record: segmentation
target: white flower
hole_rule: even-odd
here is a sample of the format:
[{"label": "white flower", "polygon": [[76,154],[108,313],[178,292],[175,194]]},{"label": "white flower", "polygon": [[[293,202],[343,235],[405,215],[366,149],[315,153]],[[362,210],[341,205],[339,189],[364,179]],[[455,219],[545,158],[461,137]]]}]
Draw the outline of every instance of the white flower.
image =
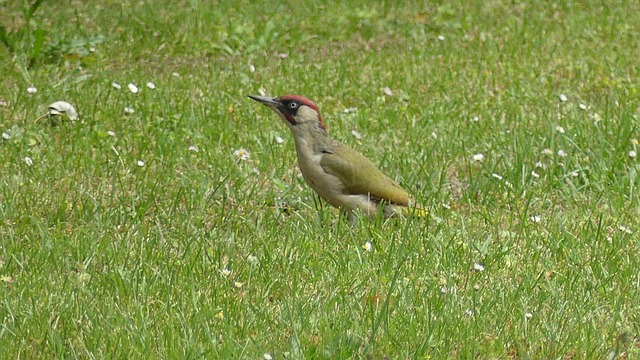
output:
[{"label": "white flower", "polygon": [[473,270],[478,271],[476,272],[481,272],[485,270],[485,268],[482,264],[476,263],[474,263],[473,266]]},{"label": "white flower", "polygon": [[535,215],[530,217],[530,220],[535,223],[540,223],[542,219],[540,215]]},{"label": "white flower", "polygon": [[128,114],[132,114],[136,111],[131,107],[125,107],[124,110],[125,113]]},{"label": "white flower", "polygon": [[485,157],[482,153],[478,153],[473,155],[473,160],[477,162],[481,162],[484,161]]},{"label": "white flower", "polygon": [[269,353],[264,353],[263,355],[263,359],[266,360],[273,360],[273,356]]},{"label": "white flower", "polygon": [[539,161],[535,163],[535,167],[538,168],[543,168],[544,170],[545,166],[542,162],[543,161]]},{"label": "white flower", "polygon": [[258,93],[262,96],[266,96],[266,90],[263,88],[259,88],[258,91]]},{"label": "white flower", "polygon": [[631,150],[628,152],[628,156],[631,158],[636,158],[637,156],[637,152],[635,150]]},{"label": "white flower", "polygon": [[619,230],[623,232],[630,235],[633,234],[633,231],[628,227],[624,225],[618,225],[618,230]]},{"label": "white flower", "polygon": [[384,87],[383,91],[385,94],[385,95],[389,96],[393,96],[393,91],[388,87]]},{"label": "white flower", "polygon": [[437,139],[438,137],[437,133],[436,132],[432,132],[431,134],[432,138]]},{"label": "white flower", "polygon": [[250,159],[250,154],[246,149],[242,148],[241,148],[234,151],[234,155],[240,159],[241,160],[246,161]]},{"label": "white flower", "polygon": [[61,115],[66,114],[69,119],[73,121],[77,120],[78,118],[77,112],[75,108],[69,103],[65,101],[58,101],[49,105],[49,114],[54,116],[57,115]]},{"label": "white flower", "polygon": [[4,140],[8,140],[11,139],[11,135],[9,133],[5,132],[2,133],[2,137]]},{"label": "white flower", "polygon": [[143,167],[145,166],[145,162],[142,160],[138,160],[137,162],[137,166],[139,167]]},{"label": "white flower", "polygon": [[283,139],[282,137],[278,135],[278,136],[275,137],[275,139],[276,143],[281,144],[285,141]]},{"label": "white flower", "polygon": [[130,92],[137,94],[139,91],[138,87],[132,83],[129,83],[127,86]]},{"label": "white flower", "polygon": [[26,90],[28,94],[34,94],[38,91],[37,88],[36,88],[32,86],[33,87],[28,87]]},{"label": "white flower", "polygon": [[350,107],[343,110],[344,113],[349,113],[356,112],[357,110],[357,108],[355,107]]},{"label": "white flower", "polygon": [[256,70],[254,65],[252,64],[250,64],[249,67],[250,72],[255,72],[255,70]]},{"label": "white flower", "polygon": [[479,122],[479,116],[475,115],[472,119],[473,122]]},{"label": "white flower", "polygon": [[189,151],[194,152],[199,152],[199,147],[196,145],[190,145],[188,148]]},{"label": "white flower", "polygon": [[247,260],[250,264],[254,265],[258,263],[258,261],[259,261],[257,256],[251,254],[247,256]]},{"label": "white flower", "polygon": [[561,102],[566,102],[568,99],[567,95],[563,94],[561,94],[560,93],[559,98]]},{"label": "white flower", "polygon": [[241,288],[245,285],[242,282],[236,281],[235,280],[234,285],[237,288]]},{"label": "white flower", "polygon": [[578,171],[574,171],[570,174],[574,177],[578,177],[579,176],[579,172]]},{"label": "white flower", "polygon": [[601,120],[601,116],[597,113],[593,113],[591,117],[592,117],[592,118],[595,122],[599,122]]},{"label": "white flower", "polygon": [[560,133],[563,134],[565,133],[565,129],[561,126],[556,126],[555,130]]},{"label": "white flower", "polygon": [[225,268],[221,270],[221,274],[226,277],[228,277],[231,273],[231,271],[227,268],[225,266]]},{"label": "white flower", "polygon": [[112,137],[115,137],[116,135],[114,131],[110,130],[106,132],[108,133],[107,134]]},{"label": "white flower", "polygon": [[532,318],[533,316],[534,315],[530,312],[526,312],[524,315],[526,320],[528,320]]},{"label": "white flower", "polygon": [[351,132],[353,136],[357,139],[361,139],[362,137],[362,135],[356,130],[352,130]]},{"label": "white flower", "polygon": [[500,175],[495,173],[492,173],[491,176],[496,179],[498,180],[502,180],[504,178]]},{"label": "white flower", "polygon": [[437,38],[438,40],[443,41],[445,40],[445,37],[442,35],[438,35]]},{"label": "white flower", "polygon": [[33,161],[30,157],[26,156],[28,157],[24,157],[24,160],[27,166],[31,166],[33,165]]},{"label": "white flower", "polygon": [[111,86],[116,89],[119,90],[121,89],[121,85],[115,82],[112,82]]},{"label": "white flower", "polygon": [[363,245],[363,249],[367,252],[368,252],[372,251],[372,243],[369,241],[368,241]]},{"label": "white flower", "polygon": [[551,149],[545,148],[542,152],[542,154],[547,155],[553,155],[553,151]]},{"label": "white flower", "polygon": [[582,103],[578,105],[578,107],[583,110],[586,110],[588,108],[587,105],[586,105]]},{"label": "white flower", "polygon": [[560,149],[561,150],[558,150],[557,154],[559,157],[563,157],[563,158],[567,156],[567,154],[564,150]]},{"label": "white flower", "polygon": [[153,90],[154,89],[156,89],[156,87],[155,83],[154,83],[150,81],[146,83],[146,87]]}]

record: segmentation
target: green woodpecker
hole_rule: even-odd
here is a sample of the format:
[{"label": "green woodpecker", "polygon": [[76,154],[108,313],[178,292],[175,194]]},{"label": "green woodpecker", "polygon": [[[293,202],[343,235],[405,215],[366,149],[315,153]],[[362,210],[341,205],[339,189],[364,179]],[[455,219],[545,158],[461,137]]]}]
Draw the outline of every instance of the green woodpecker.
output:
[{"label": "green woodpecker", "polygon": [[412,214],[422,217],[427,216],[427,210],[410,205],[409,194],[395,182],[385,175],[369,160],[354,150],[330,137],[316,104],[303,96],[295,95],[288,95],[277,98],[249,95],[250,98],[265,105],[277,113],[291,130],[294,136],[299,167],[305,180],[318,195],[333,206],[342,210],[353,220],[354,211],[359,210],[371,217],[376,215],[381,208],[385,217],[397,214],[407,215]]}]

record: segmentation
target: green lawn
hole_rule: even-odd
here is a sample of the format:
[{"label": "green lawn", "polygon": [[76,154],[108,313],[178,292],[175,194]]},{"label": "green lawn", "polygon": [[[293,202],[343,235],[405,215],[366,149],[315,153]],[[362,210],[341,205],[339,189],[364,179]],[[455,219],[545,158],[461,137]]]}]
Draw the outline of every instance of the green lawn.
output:
[{"label": "green lawn", "polygon": [[[178,6],[169,1],[44,1],[29,17],[25,1],[0,0],[0,301],[0,359],[216,359],[346,359],[640,359],[640,128],[640,4],[636,1],[535,1],[337,2],[182,1]],[[291,133],[276,115],[245,96],[262,93],[277,96],[295,92],[317,102],[331,134],[366,155],[431,211],[430,219],[361,220],[353,225],[314,194],[299,174]],[[42,117],[54,101],[68,101],[78,110],[80,121]]]}]

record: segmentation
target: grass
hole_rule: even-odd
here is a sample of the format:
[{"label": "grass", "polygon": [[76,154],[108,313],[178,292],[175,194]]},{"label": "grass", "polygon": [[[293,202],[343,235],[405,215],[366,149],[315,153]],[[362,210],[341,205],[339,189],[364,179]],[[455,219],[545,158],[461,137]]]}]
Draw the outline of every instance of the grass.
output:
[{"label": "grass", "polygon": [[[638,50],[640,6],[634,2],[415,2],[273,3],[188,1],[174,7],[160,0],[141,2],[44,2],[32,19],[40,30],[41,54],[34,59],[27,46],[0,49],[0,131],[4,134],[0,146],[0,345],[3,358],[331,358],[633,359],[640,356],[640,268],[638,162]],[[313,194],[298,172],[292,138],[278,117],[245,97],[262,90],[271,95],[299,93],[317,101],[332,135],[365,154],[412,193],[432,214],[429,220],[360,221],[353,226]],[[79,110],[80,122],[36,120],[56,100],[67,100]],[[9,31],[23,27],[20,2],[2,2],[0,20]],[[240,148],[250,152],[247,161],[234,154]],[[130,82],[141,88],[135,95],[126,88]]]}]

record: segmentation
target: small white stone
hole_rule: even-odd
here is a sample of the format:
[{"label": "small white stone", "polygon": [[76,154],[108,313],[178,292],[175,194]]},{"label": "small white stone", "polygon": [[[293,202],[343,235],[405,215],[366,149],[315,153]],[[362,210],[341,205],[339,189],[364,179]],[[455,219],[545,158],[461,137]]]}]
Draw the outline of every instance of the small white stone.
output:
[{"label": "small white stone", "polygon": [[563,134],[565,133],[565,129],[561,126],[556,126],[555,130],[560,133]]},{"label": "small white stone", "polygon": [[442,35],[438,35],[437,38],[438,40],[443,41],[445,40],[445,37]]},{"label": "small white stone", "polygon": [[197,152],[195,153],[199,152],[199,147],[196,145],[190,145],[188,148],[188,150],[192,152]]},{"label": "small white stone", "polygon": [[383,92],[384,90],[384,93],[388,96],[393,96],[393,91],[388,87],[384,87]]},{"label": "small white stone", "polygon": [[130,114],[132,114],[136,111],[131,107],[125,107],[124,110],[125,113]]},{"label": "small white stone", "polygon": [[134,84],[133,83],[129,83],[127,86],[130,92],[137,94],[139,91],[138,87]]},{"label": "small white stone", "polygon": [[112,137],[115,137],[116,135],[114,131],[110,130],[106,132],[108,133],[107,134]]},{"label": "small white stone", "polygon": [[142,160],[138,160],[137,162],[137,166],[139,167],[143,167],[145,166],[145,162]]},{"label": "small white stone", "polygon": [[362,135],[356,130],[352,130],[351,132],[353,136],[357,139],[361,139],[362,137]]},{"label": "small white stone", "polygon": [[250,72],[255,72],[255,70],[256,70],[254,65],[252,64],[250,64],[249,67]]},{"label": "small white stone", "polygon": [[33,94],[37,93],[38,89],[32,86],[30,88],[29,86],[26,90],[28,94]]},{"label": "small white stone", "polygon": [[631,158],[636,158],[637,156],[637,152],[635,150],[631,150],[628,152],[628,156]]},{"label": "small white stone", "polygon": [[535,223],[540,223],[542,219],[541,216],[537,215],[535,215],[530,217],[530,220]]},{"label": "small white stone", "polygon": [[285,141],[284,140],[282,137],[278,136],[276,136],[275,139],[276,143],[281,144]]},{"label": "small white stone", "polygon": [[559,157],[563,157],[563,158],[567,156],[567,154],[564,150],[560,149],[562,150],[558,150],[557,154]]},{"label": "small white stone", "polygon": [[116,89],[119,90],[121,89],[121,85],[115,82],[112,82],[111,86]]},{"label": "small white stone", "polygon": [[561,102],[565,102],[569,100],[568,99],[567,95],[563,94],[561,94],[560,93],[559,98]]},{"label": "small white stone", "polygon": [[29,157],[28,156],[24,158],[24,160],[27,166],[32,166],[33,164],[33,160]]},{"label": "small white stone", "polygon": [[580,105],[579,103],[579,108],[582,110],[587,110],[587,108],[588,108],[586,104],[581,103]]},{"label": "small white stone", "polygon": [[478,271],[476,272],[481,272],[485,270],[485,268],[482,264],[476,263],[474,263],[473,266],[473,270]]},{"label": "small white stone", "polygon": [[2,137],[4,140],[8,140],[11,139],[11,135],[9,133],[5,132],[2,133]]},{"label": "small white stone", "polygon": [[491,176],[496,179],[498,180],[502,180],[504,178],[500,175],[495,173],[492,173]]},{"label": "small white stone", "polygon": [[146,84],[146,87],[153,90],[154,89],[156,89],[156,87],[155,83],[154,83],[150,81],[151,82],[147,82]]}]

